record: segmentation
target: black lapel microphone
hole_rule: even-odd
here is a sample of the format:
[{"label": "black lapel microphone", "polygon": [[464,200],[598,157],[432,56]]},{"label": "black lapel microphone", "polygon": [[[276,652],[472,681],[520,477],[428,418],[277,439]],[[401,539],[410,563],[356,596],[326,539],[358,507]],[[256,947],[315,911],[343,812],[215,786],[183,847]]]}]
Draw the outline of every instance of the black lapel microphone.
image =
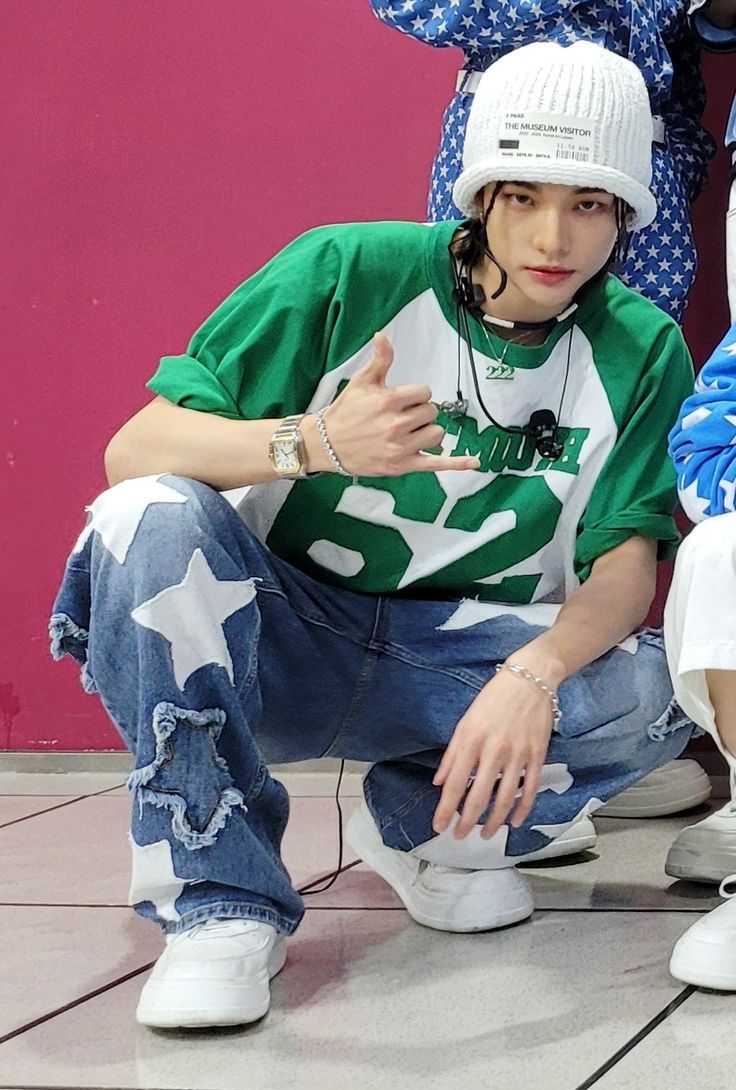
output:
[{"label": "black lapel microphone", "polygon": [[564,445],[559,438],[558,424],[554,411],[547,409],[534,411],[531,415],[527,426],[528,433],[534,442],[538,453],[545,458],[556,460],[560,457],[564,449]]}]

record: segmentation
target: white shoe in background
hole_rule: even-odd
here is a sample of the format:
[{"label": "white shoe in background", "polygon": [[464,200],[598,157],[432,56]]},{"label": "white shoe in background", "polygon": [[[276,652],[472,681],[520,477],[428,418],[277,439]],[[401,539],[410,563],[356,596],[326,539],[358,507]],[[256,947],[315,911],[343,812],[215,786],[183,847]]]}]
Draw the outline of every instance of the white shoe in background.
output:
[{"label": "white shoe in background", "polygon": [[697,761],[690,759],[678,759],[669,762],[641,779],[596,811],[596,817],[641,818],[665,816],[682,812],[710,799],[712,789],[709,777]]},{"label": "white shoe in background", "polygon": [[732,770],[730,778],[732,798],[720,809],[697,823],[681,830],[669,851],[665,865],[665,872],[673,877],[709,883],[719,883],[736,871],[736,776]]},{"label": "white shoe in background", "polygon": [[677,878],[717,884],[736,871],[736,801],[731,800],[720,809],[699,822],[680,831],[669,851],[665,865],[666,873]]},{"label": "white shoe in background", "polygon": [[719,893],[728,899],[724,903],[697,920],[680,938],[675,945],[670,962],[670,972],[678,980],[701,987],[736,992],[736,874],[732,874],[722,882]]}]

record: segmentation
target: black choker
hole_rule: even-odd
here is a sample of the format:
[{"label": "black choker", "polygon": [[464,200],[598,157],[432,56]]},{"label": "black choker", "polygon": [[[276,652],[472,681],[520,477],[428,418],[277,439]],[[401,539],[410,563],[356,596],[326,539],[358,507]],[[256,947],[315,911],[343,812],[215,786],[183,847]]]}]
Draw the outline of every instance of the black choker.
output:
[{"label": "black choker", "polygon": [[549,330],[570,316],[578,307],[578,303],[573,303],[558,315],[549,319],[539,322],[514,321],[495,317],[487,314],[481,314],[481,319],[484,323],[501,327],[508,329],[513,329],[525,331],[540,330]]}]

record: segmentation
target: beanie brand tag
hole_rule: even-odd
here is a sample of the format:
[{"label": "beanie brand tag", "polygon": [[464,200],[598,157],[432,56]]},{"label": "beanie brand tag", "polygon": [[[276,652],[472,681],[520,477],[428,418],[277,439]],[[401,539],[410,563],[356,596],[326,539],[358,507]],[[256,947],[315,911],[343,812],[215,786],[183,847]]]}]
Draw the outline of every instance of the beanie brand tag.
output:
[{"label": "beanie brand tag", "polygon": [[525,112],[515,112],[504,115],[499,126],[498,150],[500,158],[515,161],[546,159],[552,161],[567,161],[580,163],[595,162],[595,148],[597,141],[599,124],[597,120],[567,115]]}]

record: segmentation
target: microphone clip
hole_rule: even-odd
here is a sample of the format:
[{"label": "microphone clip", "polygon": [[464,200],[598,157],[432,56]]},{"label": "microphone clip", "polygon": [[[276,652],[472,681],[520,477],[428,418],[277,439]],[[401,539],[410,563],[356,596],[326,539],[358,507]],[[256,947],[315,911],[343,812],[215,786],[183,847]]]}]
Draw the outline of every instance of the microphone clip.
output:
[{"label": "microphone clip", "polygon": [[439,411],[444,413],[452,419],[458,419],[466,415],[469,407],[469,403],[467,399],[458,396],[458,398],[452,401],[444,401],[438,404]]},{"label": "microphone clip", "polygon": [[553,411],[546,408],[532,413],[526,430],[534,442],[538,452],[542,457],[555,461],[560,457],[564,449],[564,443],[560,441],[557,420]]}]

